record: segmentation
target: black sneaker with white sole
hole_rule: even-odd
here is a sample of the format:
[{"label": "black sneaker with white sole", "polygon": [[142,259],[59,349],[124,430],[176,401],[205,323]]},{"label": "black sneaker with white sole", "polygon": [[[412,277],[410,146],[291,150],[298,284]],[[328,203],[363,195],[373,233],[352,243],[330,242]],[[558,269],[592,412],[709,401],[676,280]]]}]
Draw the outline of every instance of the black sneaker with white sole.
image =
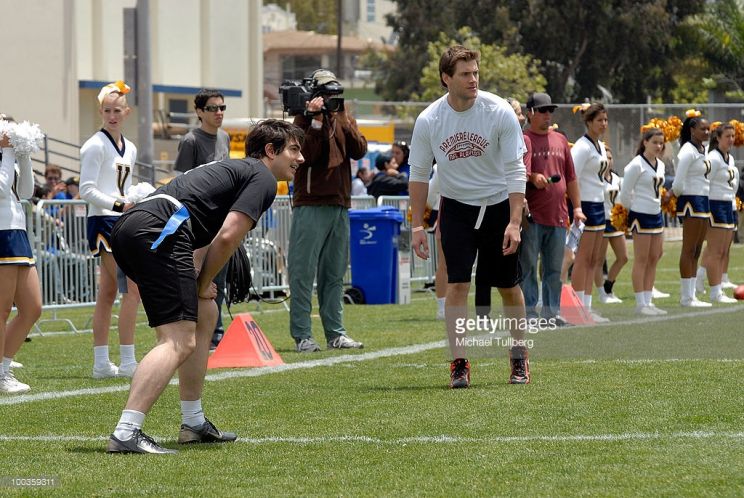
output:
[{"label": "black sneaker with white sole", "polygon": [[107,449],[107,453],[134,453],[157,454],[175,454],[178,450],[164,448],[157,444],[154,439],[144,433],[140,429],[136,429],[133,433],[131,438],[126,440],[120,440],[112,434],[108,442]]},{"label": "black sneaker with white sole", "polygon": [[223,432],[217,429],[209,420],[205,419],[205,422],[199,426],[193,427],[183,424],[181,426],[178,438],[178,444],[205,443],[215,443],[232,442],[237,439],[237,434],[230,432]]}]

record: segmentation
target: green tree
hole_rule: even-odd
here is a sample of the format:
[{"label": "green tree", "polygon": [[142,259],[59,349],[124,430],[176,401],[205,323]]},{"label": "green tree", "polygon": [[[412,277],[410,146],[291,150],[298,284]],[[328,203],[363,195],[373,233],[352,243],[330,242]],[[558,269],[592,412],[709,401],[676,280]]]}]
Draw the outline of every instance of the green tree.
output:
[{"label": "green tree", "polygon": [[735,91],[740,93],[744,87],[744,0],[715,0],[707,3],[705,12],[688,18],[687,25],[693,29],[702,53],[712,73],[712,78],[719,90],[733,87]]},{"label": "green tree", "polygon": [[538,55],[543,62],[543,71],[549,82],[549,92],[559,100],[569,101],[602,96],[600,85],[610,91],[616,101],[633,102],[644,101],[647,95],[664,97],[675,84],[671,70],[686,47],[679,46],[679,32],[682,21],[687,17],[702,10],[704,0],[597,0],[590,2],[578,0],[528,0],[527,5],[518,6],[521,2],[512,2],[512,20],[519,19],[523,51]]},{"label": "green tree", "polygon": [[540,70],[547,80],[547,91],[558,101],[573,101],[603,96],[600,86],[609,90],[616,102],[644,102],[649,94],[652,98],[668,98],[681,79],[673,77],[678,63],[700,51],[698,46],[685,44],[680,31],[686,18],[703,11],[705,0],[459,0],[396,0],[398,12],[388,18],[388,23],[399,36],[399,49],[387,60],[386,69],[378,73],[378,90],[386,99],[404,100],[413,94],[420,95],[424,92],[418,77],[427,63],[427,45],[442,32],[454,39],[460,26],[471,26],[473,33],[485,44],[505,47],[505,54],[529,54],[541,60]]},{"label": "green tree", "polygon": [[504,97],[510,96],[524,102],[529,94],[536,91],[544,91],[546,82],[539,70],[539,61],[528,55],[513,54],[507,55],[505,47],[494,45],[484,44],[478,37],[474,35],[469,27],[462,27],[457,33],[453,39],[441,32],[437,41],[428,44],[427,51],[429,61],[422,71],[420,82],[423,91],[420,96],[414,95],[415,100],[432,101],[440,97],[444,91],[441,86],[439,68],[439,59],[446,48],[455,44],[460,44],[469,48],[480,51],[481,56],[479,68],[480,78],[479,87],[483,90],[489,91]]},{"label": "green tree", "polygon": [[289,4],[297,19],[297,29],[303,31],[313,31],[323,34],[337,34],[337,0],[286,0],[283,5]]}]

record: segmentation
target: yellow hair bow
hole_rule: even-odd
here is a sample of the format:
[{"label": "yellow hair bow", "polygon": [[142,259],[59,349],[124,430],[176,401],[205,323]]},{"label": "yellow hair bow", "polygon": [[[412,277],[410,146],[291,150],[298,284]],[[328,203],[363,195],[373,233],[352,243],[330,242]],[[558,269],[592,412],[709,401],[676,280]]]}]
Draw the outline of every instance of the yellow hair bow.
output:
[{"label": "yellow hair bow", "polygon": [[117,92],[123,95],[127,94],[132,90],[125,82],[121,80],[117,80],[116,82],[110,83],[104,86],[100,91],[97,98],[100,104],[102,104],[105,97],[109,94],[113,92]]},{"label": "yellow hair bow", "polygon": [[589,108],[591,104],[587,102],[577,105],[572,108],[572,111],[574,114],[580,111],[584,112]]},{"label": "yellow hair bow", "polygon": [[697,118],[702,116],[702,113],[698,110],[694,109],[690,109],[685,112],[686,117],[689,118]]}]

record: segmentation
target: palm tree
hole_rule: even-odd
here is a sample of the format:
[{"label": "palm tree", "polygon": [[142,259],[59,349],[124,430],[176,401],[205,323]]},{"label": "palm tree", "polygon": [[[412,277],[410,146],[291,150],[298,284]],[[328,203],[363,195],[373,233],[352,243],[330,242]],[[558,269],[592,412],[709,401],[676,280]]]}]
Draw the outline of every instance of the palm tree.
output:
[{"label": "palm tree", "polygon": [[695,30],[697,36],[702,43],[701,52],[707,58],[710,68],[718,72],[720,76],[718,81],[727,81],[735,83],[739,92],[744,88],[744,0],[709,0],[707,4],[705,13],[690,17],[687,24]]}]

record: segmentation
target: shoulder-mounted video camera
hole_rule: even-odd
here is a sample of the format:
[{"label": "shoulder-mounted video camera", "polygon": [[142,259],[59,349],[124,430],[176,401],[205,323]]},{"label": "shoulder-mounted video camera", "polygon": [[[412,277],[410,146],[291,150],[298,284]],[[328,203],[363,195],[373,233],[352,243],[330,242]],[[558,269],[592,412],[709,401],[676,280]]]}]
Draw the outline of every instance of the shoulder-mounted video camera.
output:
[{"label": "shoulder-mounted video camera", "polygon": [[299,81],[285,80],[279,88],[281,94],[284,111],[291,116],[305,114],[309,115],[313,113],[306,113],[306,104],[313,98],[320,96],[326,97],[320,112],[327,114],[331,112],[340,112],[344,110],[344,97],[337,97],[343,93],[343,87],[337,80],[335,76],[331,71],[324,69],[318,69],[310,76]]}]

